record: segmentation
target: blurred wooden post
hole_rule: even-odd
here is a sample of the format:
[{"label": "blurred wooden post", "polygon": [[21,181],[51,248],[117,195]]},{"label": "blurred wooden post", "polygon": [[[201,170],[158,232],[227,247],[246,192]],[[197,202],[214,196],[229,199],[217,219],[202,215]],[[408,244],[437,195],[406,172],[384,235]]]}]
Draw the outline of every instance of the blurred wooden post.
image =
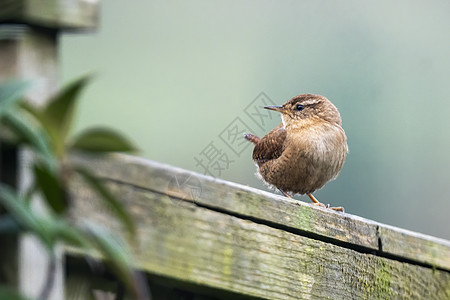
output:
[{"label": "blurred wooden post", "polygon": [[[99,5],[98,0],[0,0],[0,81],[12,78],[30,80],[33,84],[27,95],[27,100],[39,105],[45,104],[46,99],[57,90],[59,81],[58,38],[61,32],[76,32],[96,29],[98,16]],[[5,284],[19,289],[28,296],[36,297],[44,284],[48,261],[46,254],[39,244],[31,236],[11,237],[2,237],[0,251],[2,255],[0,261],[0,284]],[[7,149],[0,146],[0,180],[6,182],[22,189],[28,186],[32,179],[26,168],[31,159],[30,155],[18,149]],[[64,299],[64,289],[62,255],[59,255],[59,262],[56,269],[56,278],[50,299]]]}]

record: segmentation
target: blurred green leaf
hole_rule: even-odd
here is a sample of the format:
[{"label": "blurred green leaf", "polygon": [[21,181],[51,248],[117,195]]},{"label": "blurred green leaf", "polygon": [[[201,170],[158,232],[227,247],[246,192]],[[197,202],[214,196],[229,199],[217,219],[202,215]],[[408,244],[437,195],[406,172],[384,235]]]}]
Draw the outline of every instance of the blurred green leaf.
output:
[{"label": "blurred green leaf", "polygon": [[0,286],[0,300],[28,300],[30,299],[22,295],[18,292],[8,287]]},{"label": "blurred green leaf", "polygon": [[[42,123],[43,115],[42,117],[42,112],[37,108],[31,104],[27,102],[21,102],[19,106],[22,109],[31,115],[40,123]],[[43,125],[45,124],[40,124]]]},{"label": "blurred green leaf", "polygon": [[101,227],[92,223],[86,222],[83,227],[85,231],[89,236],[97,249],[103,257],[109,263],[111,268],[124,284],[134,291],[135,287],[133,276],[134,272],[131,267],[132,263],[128,250],[123,242],[120,242],[115,235]]},{"label": "blurred green leaf", "polygon": [[134,236],[136,231],[134,223],[130,216],[126,211],[123,206],[107,189],[99,179],[94,176],[86,169],[79,167],[74,168],[74,170],[81,175],[86,182],[101,196],[100,198],[104,201],[107,206],[112,209],[112,210],[122,222],[129,233]]},{"label": "blurred green leaf", "polygon": [[34,127],[28,122],[24,118],[20,113],[16,112],[16,113],[5,116],[4,120],[3,125],[7,127],[11,132],[14,135],[15,143],[22,143],[27,145],[33,149],[42,156],[47,163],[52,166],[56,164],[54,156],[51,151],[49,144],[49,139],[47,135],[42,131]]},{"label": "blurred green leaf", "polygon": [[117,132],[110,129],[104,128],[96,128],[94,129],[86,130],[76,137],[73,143],[70,148],[78,150],[94,152],[129,152],[137,150],[126,138]]},{"label": "blurred green leaf", "polygon": [[5,208],[15,217],[17,221],[23,225],[28,228],[36,227],[37,223],[35,217],[30,211],[28,206],[24,200],[18,195],[15,192],[12,188],[4,184],[0,183],[0,201]]},{"label": "blurred green leaf", "polygon": [[63,219],[57,218],[53,219],[51,224],[50,224],[52,232],[56,239],[63,242],[67,245],[71,245],[72,246],[81,248],[88,249],[92,248],[92,245],[89,240],[85,233],[75,226],[74,226]]},{"label": "blurred green leaf", "polygon": [[68,85],[56,95],[51,98],[47,106],[41,110],[28,103],[23,102],[20,107],[34,117],[44,129],[50,139],[53,150],[57,157],[60,158],[64,155],[64,150],[66,139],[70,129],[74,115],[77,100],[80,93],[89,80],[90,76],[86,76]]},{"label": "blurred green leaf", "polygon": [[[61,155],[63,153],[66,139],[70,129],[74,115],[75,107],[80,93],[91,77],[86,76],[68,85],[60,92],[51,99],[40,115],[40,120],[41,122],[52,137],[56,148],[56,154]],[[35,115],[39,117],[39,114]]]},{"label": "blurred green leaf", "polygon": [[30,86],[30,82],[26,81],[16,80],[9,80],[4,82],[0,83],[0,118],[1,118],[10,111],[8,110],[19,101],[25,92]]},{"label": "blurred green leaf", "polygon": [[39,217],[32,211],[27,203],[24,198],[16,194],[14,190],[10,187],[4,184],[0,183],[0,203],[15,219],[24,229],[36,234],[39,239],[50,249],[54,246],[52,237],[49,231],[45,228],[43,220]]},{"label": "blurred green leaf", "polygon": [[62,180],[54,173],[47,168],[41,165],[35,164],[34,167],[34,172],[35,176],[36,186],[43,194],[47,202],[52,209],[58,214],[62,214],[67,210],[68,206],[68,195],[66,191],[66,188]]},{"label": "blurred green leaf", "polygon": [[[48,248],[50,252],[56,244],[57,240],[65,242],[66,244],[87,249],[91,249],[93,245],[89,240],[85,233],[78,228],[70,224],[64,218],[45,216],[47,217],[38,216],[30,207],[24,199],[14,193],[14,190],[8,186],[0,183],[0,204],[4,206],[9,213],[22,229],[36,235]],[[4,223],[6,230],[8,227],[8,221],[6,219]]]}]

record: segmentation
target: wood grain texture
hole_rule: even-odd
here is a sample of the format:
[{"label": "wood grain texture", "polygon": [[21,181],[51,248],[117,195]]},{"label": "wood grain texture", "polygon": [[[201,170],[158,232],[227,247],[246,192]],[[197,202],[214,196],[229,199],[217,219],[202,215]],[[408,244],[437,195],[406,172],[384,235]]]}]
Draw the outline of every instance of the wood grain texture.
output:
[{"label": "wood grain texture", "polygon": [[112,155],[101,158],[84,158],[80,156],[73,156],[74,162],[90,167],[98,176],[177,198],[181,202],[192,202],[204,207],[209,208],[233,215],[262,222],[273,227],[281,227],[288,231],[297,231],[302,235],[331,242],[335,244],[344,243],[347,248],[360,247],[367,252],[374,251],[379,255],[393,256],[443,269],[450,270],[450,242],[445,240],[397,228],[345,213],[339,213],[299,201],[289,199],[270,193],[170,166],[136,157],[124,155]]},{"label": "wood grain texture", "polygon": [[0,23],[12,23],[25,24],[48,28],[55,30],[86,30],[95,29],[98,23],[99,7],[99,0],[0,0]]},{"label": "wood grain texture", "polygon": [[27,91],[26,96],[27,100],[37,106],[42,106],[48,99],[53,94],[58,90],[58,76],[59,72],[58,59],[57,35],[52,32],[41,30],[24,25],[1,25],[0,30],[0,80],[2,81],[13,78],[28,80],[34,83],[32,87]]},{"label": "wood grain texture", "polygon": [[[247,220],[203,207],[176,197],[153,191],[142,189],[129,184],[106,180],[109,187],[123,202],[137,223],[138,233],[138,242],[133,251],[137,257],[136,266],[152,274],[162,275],[218,289],[236,292],[243,295],[272,299],[447,299],[450,295],[450,273],[359,252]],[[76,218],[88,218],[104,224],[119,235],[122,231],[121,226],[111,219],[107,211],[98,206],[95,195],[78,182],[74,184],[75,205],[71,214]]]}]

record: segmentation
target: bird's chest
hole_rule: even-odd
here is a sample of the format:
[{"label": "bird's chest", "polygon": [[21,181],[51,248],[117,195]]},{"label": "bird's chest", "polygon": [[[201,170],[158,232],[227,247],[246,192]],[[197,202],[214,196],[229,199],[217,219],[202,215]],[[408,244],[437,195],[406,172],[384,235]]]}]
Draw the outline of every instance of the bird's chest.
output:
[{"label": "bird's chest", "polygon": [[310,129],[295,133],[287,137],[287,144],[291,146],[290,149],[292,153],[299,157],[307,158],[312,159],[323,159],[330,155],[333,151],[335,147],[334,136],[328,132],[321,129]]},{"label": "bird's chest", "polygon": [[345,143],[339,133],[329,129],[330,128],[310,128],[310,129],[298,132],[287,137],[288,139],[287,144],[289,145],[286,155],[294,166],[303,169],[307,168],[319,170],[328,168],[329,167],[333,168],[333,165],[339,162],[345,150],[343,146]]}]

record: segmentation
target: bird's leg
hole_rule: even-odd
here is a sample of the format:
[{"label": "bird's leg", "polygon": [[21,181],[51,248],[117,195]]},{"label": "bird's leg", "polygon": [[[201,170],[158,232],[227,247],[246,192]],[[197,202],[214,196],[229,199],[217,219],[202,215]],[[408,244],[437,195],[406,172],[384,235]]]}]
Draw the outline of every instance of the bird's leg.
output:
[{"label": "bird's leg", "polygon": [[336,211],[345,212],[344,208],[342,207],[330,207],[330,205],[328,204],[326,205],[320,202],[310,193],[307,193],[308,197],[310,198],[314,205],[316,205],[322,207],[328,208]]},{"label": "bird's leg", "polygon": [[308,196],[314,204],[319,204],[320,202],[310,193],[307,194]]},{"label": "bird's leg", "polygon": [[314,205],[327,208],[329,207],[329,205],[327,206],[324,204],[320,202],[310,193],[307,194],[309,198],[310,198],[313,203],[313,205]]},{"label": "bird's leg", "polygon": [[278,188],[281,193],[286,197],[291,198],[289,199],[293,199],[289,194],[281,189]]}]

